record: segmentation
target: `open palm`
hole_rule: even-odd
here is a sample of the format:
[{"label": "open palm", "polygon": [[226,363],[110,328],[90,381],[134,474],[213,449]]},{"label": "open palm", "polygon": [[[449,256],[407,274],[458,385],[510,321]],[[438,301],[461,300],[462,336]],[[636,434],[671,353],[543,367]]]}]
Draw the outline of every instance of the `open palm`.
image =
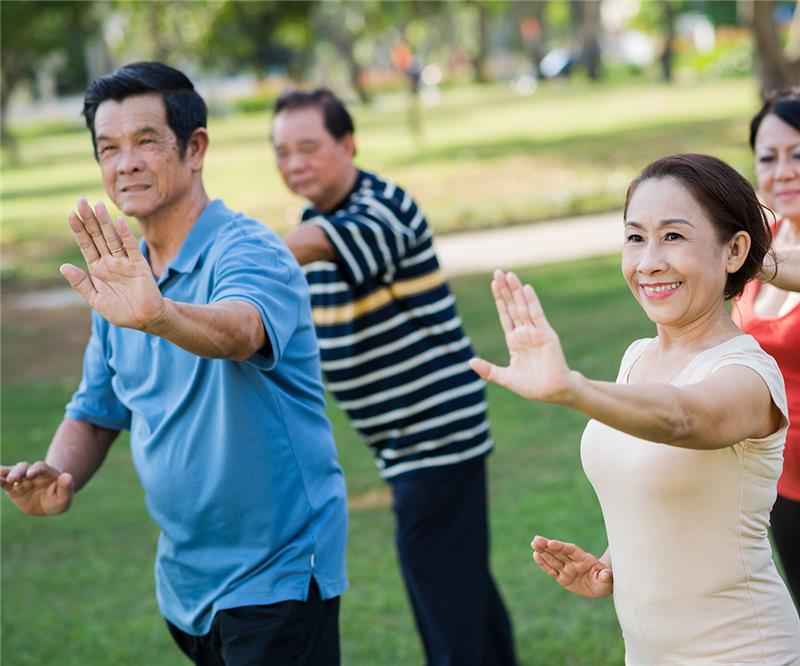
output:
[{"label": "open palm", "polygon": [[76,241],[86,262],[88,274],[74,265],[66,264],[61,267],[61,272],[71,285],[97,312],[114,325],[140,329],[145,328],[163,314],[165,304],[149,265],[141,253],[133,233],[121,217],[115,226],[101,201],[94,211],[84,198],[78,201],[78,213],[70,213],[68,220]]},{"label": "open palm", "polygon": [[613,577],[612,568],[574,544],[548,539],[542,536],[535,536],[531,544],[534,559],[543,571],[552,577],[563,587],[571,592],[585,597],[596,598],[609,596],[613,590]]},{"label": "open palm", "polygon": [[471,367],[485,380],[494,382],[530,399],[549,401],[554,399],[568,389],[570,384],[570,374],[557,333],[548,323],[536,294],[530,285],[523,285],[514,273],[504,273],[498,270],[494,274],[491,287],[509,354],[509,366],[501,367],[477,358],[470,361]]}]

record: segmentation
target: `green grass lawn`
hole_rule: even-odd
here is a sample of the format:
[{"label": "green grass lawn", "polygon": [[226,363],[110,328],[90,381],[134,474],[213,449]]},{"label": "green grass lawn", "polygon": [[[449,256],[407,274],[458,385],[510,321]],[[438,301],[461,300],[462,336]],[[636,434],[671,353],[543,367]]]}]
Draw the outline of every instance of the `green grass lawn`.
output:
[{"label": "green grass lawn", "polygon": [[[574,214],[610,210],[620,207],[627,184],[648,161],[672,152],[712,152],[749,174],[751,159],[746,143],[747,121],[757,106],[756,85],[750,78],[685,85],[634,83],[604,85],[548,83],[530,97],[522,97],[503,84],[445,90],[438,105],[424,107],[422,139],[414,140],[407,129],[404,98],[398,96],[379,98],[372,107],[354,107],[358,134],[358,164],[392,178],[415,194],[437,232],[540,220]],[[20,132],[18,165],[10,165],[6,154],[0,187],[0,215],[2,219],[3,277],[57,279],[57,264],[79,258],[67,232],[65,217],[80,194],[95,200],[104,196],[87,131],[76,125],[76,131],[51,134],[33,128]],[[284,232],[297,217],[302,202],[286,191],[276,172],[269,140],[269,114],[263,112],[210,118],[211,146],[206,160],[205,179],[210,196],[222,196],[231,205]]]},{"label": "green grass lawn", "polygon": [[[77,496],[72,510],[63,516],[36,520],[20,515],[4,496],[2,500],[2,663],[6,666],[123,664],[155,666],[184,663],[168,637],[155,604],[152,568],[157,530],[145,512],[141,490],[133,470],[126,437],[117,442],[99,475]],[[599,555],[606,546],[601,513],[592,489],[582,472],[578,452],[584,418],[560,408],[527,402],[495,387],[489,387],[490,414],[497,447],[490,459],[493,570],[512,612],[521,664],[615,666],[622,662],[622,643],[611,600],[586,600],[566,593],[533,565],[528,544],[535,532],[574,541]],[[369,666],[422,664],[422,656],[395,559],[391,510],[381,501],[353,510],[347,557],[351,586],[343,599],[341,622],[344,664]],[[536,286],[552,323],[561,334],[570,364],[591,377],[613,379],[623,351],[632,339],[652,334],[652,326],[629,295],[615,257],[541,267],[520,272]],[[79,359],[58,359],[66,368],[50,379],[24,378],[23,345],[31,343],[11,333],[4,336],[4,381],[2,389],[2,460],[35,459],[43,453],[77,378]],[[461,312],[478,353],[498,362],[505,360],[503,342],[490,297],[487,274],[452,281]],[[383,487],[368,452],[336,408],[330,409],[351,497],[381,496]],[[66,322],[60,320],[57,327],[41,329],[40,349],[57,348]],[[78,312],[76,327],[85,326],[85,313]],[[5,320],[4,327],[19,330],[23,325]]]}]

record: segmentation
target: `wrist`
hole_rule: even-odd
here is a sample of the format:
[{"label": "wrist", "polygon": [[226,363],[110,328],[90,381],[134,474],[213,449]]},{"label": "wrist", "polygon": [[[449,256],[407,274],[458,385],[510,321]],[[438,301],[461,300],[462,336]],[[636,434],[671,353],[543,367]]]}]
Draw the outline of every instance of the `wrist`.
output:
[{"label": "wrist", "polygon": [[172,321],[174,317],[175,309],[175,302],[168,298],[162,298],[161,307],[158,313],[143,325],[140,330],[146,333],[162,337],[164,337],[166,332],[172,328]]},{"label": "wrist", "polygon": [[575,408],[578,402],[582,384],[585,380],[584,376],[579,372],[575,370],[569,370],[567,376],[565,387],[551,398],[548,402],[571,408]]}]

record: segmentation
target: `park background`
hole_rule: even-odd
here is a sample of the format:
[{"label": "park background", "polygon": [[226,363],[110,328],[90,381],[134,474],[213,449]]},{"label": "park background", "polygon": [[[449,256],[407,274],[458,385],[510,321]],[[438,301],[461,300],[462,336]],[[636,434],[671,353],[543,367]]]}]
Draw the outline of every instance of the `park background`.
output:
[{"label": "park background", "polygon": [[[88,133],[80,121],[81,91],[94,78],[130,60],[160,59],[187,71],[209,103],[211,145],[205,162],[207,191],[283,233],[296,221],[302,204],[279,181],[269,141],[270,103],[287,85],[327,84],[350,102],[358,129],[359,165],[392,178],[415,195],[438,235],[619,210],[628,183],[648,161],[672,152],[714,153],[753,178],[746,130],[762,91],[794,82],[800,70],[795,2],[656,0],[429,1],[217,2],[28,2],[4,0],[0,5],[2,171],[0,175],[2,326],[2,462],[41,458],[80,375],[81,354],[89,331],[88,308],[64,300],[58,308],[29,308],[30,296],[64,286],[56,270],[60,262],[80,260],[64,221],[78,196],[104,197]],[[97,475],[64,516],[45,520],[22,517],[4,496],[2,509],[2,663],[8,666],[54,664],[184,664],[168,636],[155,604],[152,569],[157,529],[146,513],[124,434]],[[490,460],[492,566],[512,613],[521,664],[600,666],[622,663],[622,641],[611,600],[585,600],[565,592],[534,567],[528,544],[535,533],[571,540],[598,554],[606,547],[602,517],[594,492],[582,473],[578,451],[584,418],[562,409],[527,402],[489,386],[490,415],[497,447]],[[343,597],[341,622],[344,665],[419,665],[423,659],[395,558],[390,498],[368,451],[333,404],[328,407],[347,480],[352,515],[347,558],[352,588]],[[532,267],[519,272],[537,288],[573,367],[592,377],[612,380],[627,343],[654,332],[620,277],[617,255]],[[504,347],[488,290],[488,273],[452,279],[460,311],[478,354],[502,362]]]}]

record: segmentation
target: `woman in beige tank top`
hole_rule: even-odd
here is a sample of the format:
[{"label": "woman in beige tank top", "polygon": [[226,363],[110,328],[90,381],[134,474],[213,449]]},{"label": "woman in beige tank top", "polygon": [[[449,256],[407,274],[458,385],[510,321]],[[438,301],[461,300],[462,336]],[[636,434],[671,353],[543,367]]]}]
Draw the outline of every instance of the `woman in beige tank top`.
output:
[{"label": "woman in beige tank top", "polygon": [[506,368],[477,358],[470,363],[477,373],[528,398],[564,405],[591,417],[580,446],[583,466],[599,497],[610,547],[598,558],[569,543],[536,536],[532,544],[535,562],[567,590],[589,598],[613,595],[630,666],[735,664],[800,665],[800,620],[773,563],[767,533],[769,513],[775,497],[788,421],[784,386],[776,363],[732,323],[726,306],[760,270],[771,241],[767,217],[749,183],[733,169],[715,158],[699,155],[675,155],[650,164],[629,187],[625,208],[622,272],[635,298],[656,326],[657,338],[635,341],[624,355],[616,384],[590,380],[567,366],[557,334],[549,325],[533,289],[511,273],[496,272],[491,286],[511,358]]}]

